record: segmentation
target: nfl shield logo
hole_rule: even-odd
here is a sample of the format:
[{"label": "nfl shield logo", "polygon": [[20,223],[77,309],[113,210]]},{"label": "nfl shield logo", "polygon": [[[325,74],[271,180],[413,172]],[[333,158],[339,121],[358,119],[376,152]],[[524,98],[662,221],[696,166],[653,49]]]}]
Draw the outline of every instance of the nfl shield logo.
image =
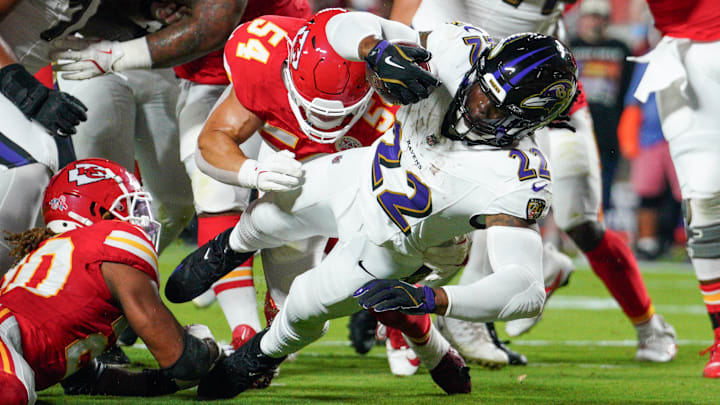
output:
[{"label": "nfl shield logo", "polygon": [[527,219],[534,220],[538,219],[542,217],[546,206],[546,202],[542,199],[532,198],[528,200],[526,211]]}]

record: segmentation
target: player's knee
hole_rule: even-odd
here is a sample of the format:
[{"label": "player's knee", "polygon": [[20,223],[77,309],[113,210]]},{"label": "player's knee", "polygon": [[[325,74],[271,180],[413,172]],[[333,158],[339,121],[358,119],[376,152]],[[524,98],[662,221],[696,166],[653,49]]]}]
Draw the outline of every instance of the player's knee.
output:
[{"label": "player's knee", "polygon": [[304,273],[296,278],[293,282],[285,302],[285,311],[287,312],[288,320],[296,330],[301,331],[303,336],[314,336],[318,337],[324,334],[327,310],[326,306],[322,303],[316,290],[317,286],[313,285],[312,277],[312,273]]},{"label": "player's knee", "polygon": [[584,253],[595,249],[602,240],[605,233],[605,228],[599,221],[588,221],[564,230],[567,234]]},{"label": "player's knee", "polygon": [[286,241],[273,236],[263,231],[254,224],[253,217],[256,215],[262,215],[262,210],[254,210],[252,205],[241,217],[240,220],[236,225],[230,236],[230,246],[235,250],[239,252],[248,252],[260,249],[271,248],[282,246]]},{"label": "player's knee", "polygon": [[498,314],[498,320],[506,321],[516,319],[533,317],[539,315],[542,311],[546,296],[544,286],[539,281],[533,281],[525,288],[510,298],[507,303]]},{"label": "player's knee", "polygon": [[8,373],[0,372],[0,403],[7,405],[24,405],[28,404],[28,394],[26,388],[16,376]]},{"label": "player's knee", "polygon": [[709,199],[692,199],[683,201],[684,205],[683,213],[687,224],[687,248],[690,258],[715,259],[720,258],[720,198],[711,198]]}]

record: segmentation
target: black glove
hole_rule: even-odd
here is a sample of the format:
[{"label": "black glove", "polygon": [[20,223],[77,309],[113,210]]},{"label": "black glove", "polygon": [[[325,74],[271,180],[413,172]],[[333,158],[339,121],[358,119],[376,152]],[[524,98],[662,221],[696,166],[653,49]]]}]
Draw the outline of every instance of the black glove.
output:
[{"label": "black glove", "polygon": [[140,396],[145,397],[171,394],[179,390],[175,382],[162,370],[156,369],[145,369],[141,371],[135,371],[110,365],[106,365],[95,359],[87,366],[60,382],[66,395],[103,395],[126,396]]},{"label": "black glove", "polygon": [[12,64],[0,69],[0,92],[16,105],[28,119],[34,120],[44,126],[51,135],[67,136],[76,133],[75,126],[87,119],[86,113],[87,109],[83,103],[69,94],[45,87],[19,64]]},{"label": "black glove", "polygon": [[353,297],[357,298],[360,305],[366,309],[372,309],[377,312],[382,312],[392,310],[398,310],[410,314],[423,314],[435,312],[435,294],[432,288],[427,286],[422,286],[418,287],[399,280],[389,279],[378,279],[369,281],[362,287],[354,292]]},{"label": "black glove", "polygon": [[381,40],[364,59],[384,84],[388,92],[403,104],[411,104],[428,97],[434,88],[439,86],[441,82],[428,72],[416,64],[416,62],[428,62],[431,58],[431,54],[423,48],[391,43],[386,40]]}]

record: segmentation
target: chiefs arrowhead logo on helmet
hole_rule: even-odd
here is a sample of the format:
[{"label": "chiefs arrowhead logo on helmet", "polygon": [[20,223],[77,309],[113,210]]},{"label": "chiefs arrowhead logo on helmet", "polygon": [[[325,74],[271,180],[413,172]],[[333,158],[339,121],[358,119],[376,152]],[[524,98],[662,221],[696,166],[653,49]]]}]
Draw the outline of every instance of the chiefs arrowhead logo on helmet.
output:
[{"label": "chiefs arrowhead logo on helmet", "polygon": [[116,175],[111,169],[94,164],[86,163],[84,164],[80,163],[74,168],[68,171],[68,181],[77,183],[80,186],[108,179],[112,179],[116,177]]}]

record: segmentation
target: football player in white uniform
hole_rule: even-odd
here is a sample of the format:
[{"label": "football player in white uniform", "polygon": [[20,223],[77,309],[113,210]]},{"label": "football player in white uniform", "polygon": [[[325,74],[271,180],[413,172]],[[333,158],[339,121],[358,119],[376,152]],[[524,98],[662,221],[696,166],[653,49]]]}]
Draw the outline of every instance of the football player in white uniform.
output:
[{"label": "football player in white uniform", "polygon": [[[32,76],[49,63],[48,52],[51,39],[81,27],[95,11],[100,0],[88,1],[73,7],[68,0],[45,0],[32,2],[26,1],[6,1],[0,9],[0,94],[0,178],[0,231],[21,232],[34,226],[38,216],[43,191],[51,176],[58,168],[58,150],[53,136],[66,136],[75,133],[75,126],[86,117],[86,107],[72,96],[45,87]],[[9,269],[12,261],[5,239],[0,237],[0,275]]]},{"label": "football player in white uniform", "polygon": [[[324,335],[326,320],[356,312],[359,296],[364,306],[379,311],[402,308],[415,313],[438,313],[464,319],[488,321],[533,316],[541,311],[545,296],[541,265],[543,247],[535,222],[547,213],[552,197],[549,166],[538,146],[527,135],[558,117],[569,105],[576,91],[576,66],[568,49],[553,38],[532,33],[510,37],[492,48],[484,31],[472,26],[447,24],[422,38],[434,56],[428,65],[444,84],[422,101],[400,109],[396,126],[371,147],[354,149],[322,157],[304,165],[305,183],[299,190],[268,194],[252,203],[236,227],[223,233],[187,257],[172,274],[165,291],[168,298],[178,302],[190,300],[253,251],[320,234],[339,237],[339,243],[321,264],[295,279],[285,304],[269,329],[258,334],[201,382],[199,390],[212,396],[233,396],[247,388],[258,375],[270,372],[288,355]],[[331,18],[326,29],[334,49],[349,60],[366,60],[392,94],[397,94],[405,104],[428,96],[428,85],[417,66],[385,38],[380,18],[366,13],[347,13]],[[422,264],[424,251],[478,228],[488,228],[488,255],[494,273],[470,285],[420,289],[393,279],[409,276]],[[451,348],[430,343],[421,346],[412,336],[408,341],[427,367],[442,370],[443,388],[450,393],[470,391],[469,376]]]},{"label": "football player in white uniform", "polygon": [[[554,169],[553,178],[555,193],[553,216],[555,221],[585,254],[593,270],[601,279],[637,330],[638,346],[635,360],[665,362],[673,359],[677,351],[675,330],[655,312],[633,253],[618,234],[605,228],[600,219],[601,193],[600,167],[591,117],[583,94],[579,98],[571,110],[569,123],[574,129],[552,128],[539,132],[536,138],[550,153]],[[480,26],[497,39],[519,32],[530,31],[556,35],[562,39],[565,33],[561,18],[564,5],[575,1],[537,0],[523,0],[510,2],[502,0],[451,1],[429,0],[407,0],[396,2],[395,17],[421,30],[430,30],[446,21],[458,19]],[[551,294],[558,287],[566,283],[573,267],[566,257],[548,245],[544,258],[547,264],[544,268],[547,293]],[[506,332],[513,337],[526,332],[538,321],[538,317],[507,322]],[[483,244],[473,244],[467,269],[482,270]],[[472,334],[458,333],[456,337],[447,336],[458,344],[458,349],[463,353],[461,341],[471,347],[482,341]],[[460,283],[471,282],[484,275],[466,271]],[[449,335],[453,335],[453,328],[442,328]],[[479,327],[466,325],[461,330],[469,330]],[[447,319],[449,326],[459,322]]]}]

